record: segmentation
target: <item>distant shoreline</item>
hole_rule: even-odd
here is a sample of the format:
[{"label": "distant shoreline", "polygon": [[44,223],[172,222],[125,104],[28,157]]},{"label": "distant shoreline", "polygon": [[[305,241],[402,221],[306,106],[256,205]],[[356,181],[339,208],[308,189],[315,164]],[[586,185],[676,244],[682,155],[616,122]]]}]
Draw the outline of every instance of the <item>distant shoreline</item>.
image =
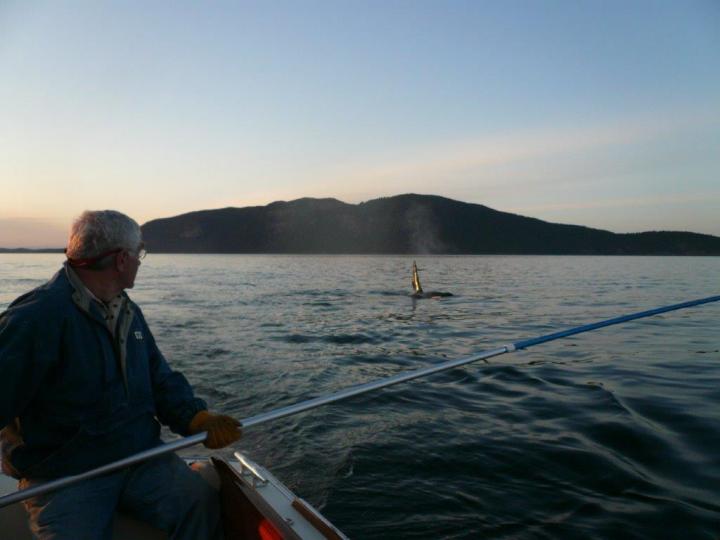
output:
[{"label": "distant shoreline", "polygon": [[38,249],[30,248],[0,248],[0,253],[64,253],[64,248],[36,248]]},{"label": "distant shoreline", "polygon": [[[522,257],[526,256],[535,257],[716,257],[720,255],[710,254],[665,254],[661,253],[641,254],[629,253],[623,254],[573,253],[369,253],[338,253],[276,252],[161,252],[153,251],[152,255],[207,255],[211,256],[228,255],[273,256],[318,256],[322,257],[337,256],[345,257],[349,256],[396,257],[456,257],[477,256],[500,257]],[[39,249],[23,248],[0,248],[0,254],[33,254],[64,253],[64,248],[43,248]]]}]

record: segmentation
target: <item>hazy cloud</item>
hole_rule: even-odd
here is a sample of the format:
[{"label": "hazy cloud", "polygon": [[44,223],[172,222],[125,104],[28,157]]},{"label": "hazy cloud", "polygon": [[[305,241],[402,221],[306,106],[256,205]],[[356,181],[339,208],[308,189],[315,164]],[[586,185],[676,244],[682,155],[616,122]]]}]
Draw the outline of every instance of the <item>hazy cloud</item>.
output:
[{"label": "hazy cloud", "polygon": [[350,181],[401,183],[408,180],[417,183],[426,180],[445,181],[468,172],[482,173],[483,169],[499,165],[516,163],[520,164],[529,160],[556,156],[560,158],[574,153],[614,146],[624,146],[642,143],[666,136],[720,124],[720,112],[704,110],[700,112],[683,112],[660,117],[655,115],[628,119],[621,122],[576,128],[542,130],[501,134],[460,141],[438,143],[416,148],[406,155],[391,159],[368,160],[363,164],[356,164],[346,168],[339,167],[332,172],[332,177]]},{"label": "hazy cloud", "polygon": [[670,195],[661,195],[637,197],[626,197],[616,198],[594,199],[575,202],[563,202],[523,206],[521,210],[527,212],[536,212],[550,210],[585,209],[608,208],[639,207],[674,205],[700,202],[707,203],[714,201],[720,203],[720,191],[711,191],[713,192]]}]

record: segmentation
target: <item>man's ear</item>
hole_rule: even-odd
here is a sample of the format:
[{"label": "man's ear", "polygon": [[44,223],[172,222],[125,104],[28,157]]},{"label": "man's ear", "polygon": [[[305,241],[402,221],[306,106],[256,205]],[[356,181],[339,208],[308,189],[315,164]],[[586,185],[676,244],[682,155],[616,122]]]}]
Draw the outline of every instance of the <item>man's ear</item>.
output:
[{"label": "man's ear", "polygon": [[123,271],[127,266],[129,262],[129,258],[127,250],[122,250],[116,254],[115,261],[115,267],[117,271]]}]

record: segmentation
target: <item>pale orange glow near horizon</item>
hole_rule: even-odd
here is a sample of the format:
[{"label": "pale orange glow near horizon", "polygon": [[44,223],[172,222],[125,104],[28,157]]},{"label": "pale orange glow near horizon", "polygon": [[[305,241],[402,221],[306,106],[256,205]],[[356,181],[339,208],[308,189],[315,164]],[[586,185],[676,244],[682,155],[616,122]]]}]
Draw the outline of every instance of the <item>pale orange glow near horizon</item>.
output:
[{"label": "pale orange glow near horizon", "polygon": [[613,231],[686,230],[719,236],[720,112],[720,72],[715,68],[720,45],[712,7],[669,3],[656,6],[653,18],[639,5],[624,6],[622,16],[603,5],[563,6],[561,21],[556,10],[530,3],[518,11],[503,4],[411,7],[412,20],[379,2],[330,4],[319,10],[293,5],[211,5],[200,10],[152,4],[87,4],[80,10],[63,3],[11,3],[0,6],[0,66],[0,248],[61,246],[72,219],[87,209],[117,209],[142,222],[199,210],[265,205],[278,200],[331,197],[350,203],[407,193],[432,194],[559,223],[574,223]]},{"label": "pale orange glow near horizon", "polygon": [[[55,180],[46,162],[36,169],[28,167],[28,174],[3,174],[18,180],[2,188],[6,196],[0,204],[0,247],[58,247],[73,219],[85,209],[115,208],[126,213],[140,223],[193,211],[229,207],[262,206],[275,201],[311,197],[331,197],[350,203],[411,192],[434,194],[552,221],[581,224],[621,232],[664,229],[692,230],[711,234],[720,234],[713,208],[720,206],[720,191],[709,187],[694,192],[678,191],[663,194],[627,192],[618,188],[617,195],[598,192],[588,199],[594,184],[614,182],[602,176],[612,176],[622,183],[632,183],[637,165],[621,154],[629,151],[643,153],[649,145],[720,122],[720,117],[684,113],[662,122],[641,117],[610,125],[587,126],[583,129],[509,133],[406,149],[392,154],[357,156],[363,160],[297,165],[293,184],[272,176],[277,169],[244,173],[249,178],[265,175],[264,183],[218,176],[202,181],[193,177],[200,165],[184,172],[172,167],[167,171],[129,167],[129,178],[123,178],[120,170],[105,174],[101,165],[89,159],[88,170],[75,181],[65,172]],[[662,223],[649,221],[659,217],[659,208],[678,217]],[[604,221],[591,210],[603,210],[619,224]],[[619,151],[622,156],[613,162],[608,158]],[[287,174],[287,164],[279,168],[281,174]],[[691,212],[695,225],[691,227]]]}]

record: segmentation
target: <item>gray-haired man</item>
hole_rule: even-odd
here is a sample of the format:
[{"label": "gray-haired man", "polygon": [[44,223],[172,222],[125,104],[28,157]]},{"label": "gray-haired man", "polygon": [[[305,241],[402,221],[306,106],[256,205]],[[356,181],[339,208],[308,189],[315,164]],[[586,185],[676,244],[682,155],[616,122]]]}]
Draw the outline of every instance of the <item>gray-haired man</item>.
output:
[{"label": "gray-haired man", "polygon": [[[132,287],[145,252],[138,223],[116,210],[84,212],[73,224],[66,253],[67,263],[49,282],[16,299],[0,317],[0,423],[2,428],[3,471],[20,479],[22,488],[54,478],[77,474],[160,444],[160,422],[182,436],[207,431],[206,447],[219,448],[240,438],[239,423],[230,417],[208,412],[205,402],[196,397],[184,376],[168,367],[139,308],[123,291]],[[217,492],[172,453],[116,473],[93,479],[26,501],[32,531],[38,538],[67,539],[105,539],[110,537],[113,514],[118,507],[167,532],[174,539],[222,539]]]}]

